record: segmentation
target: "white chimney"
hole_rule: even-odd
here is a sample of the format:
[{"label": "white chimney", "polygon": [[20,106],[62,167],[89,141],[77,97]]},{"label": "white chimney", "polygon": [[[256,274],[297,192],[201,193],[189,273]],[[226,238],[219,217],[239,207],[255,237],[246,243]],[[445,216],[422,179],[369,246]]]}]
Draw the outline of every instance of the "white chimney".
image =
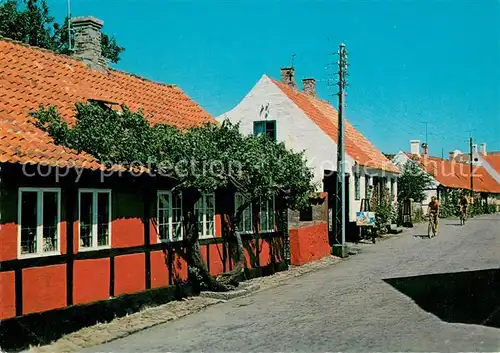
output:
[{"label": "white chimney", "polygon": [[416,155],[420,156],[420,140],[410,140],[410,152],[412,155]]},{"label": "white chimney", "polygon": [[478,146],[477,144],[473,144],[472,147],[472,154],[474,157],[477,156],[478,152]]},{"label": "white chimney", "polygon": [[456,154],[456,152],[454,151],[450,151],[449,154],[449,160],[451,161],[455,160]]},{"label": "white chimney", "polygon": [[481,155],[482,153],[485,157],[487,154],[486,143],[481,143],[480,147]]}]

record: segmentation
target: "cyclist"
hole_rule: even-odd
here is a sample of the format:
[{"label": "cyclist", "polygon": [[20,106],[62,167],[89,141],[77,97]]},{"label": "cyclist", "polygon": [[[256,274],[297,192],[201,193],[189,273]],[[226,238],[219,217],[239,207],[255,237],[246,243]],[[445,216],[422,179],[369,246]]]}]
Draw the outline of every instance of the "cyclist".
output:
[{"label": "cyclist", "polygon": [[462,214],[464,220],[465,220],[467,212],[468,203],[469,203],[464,191],[462,191],[459,197],[458,201],[458,205]]},{"label": "cyclist", "polygon": [[431,196],[431,201],[428,205],[428,216],[432,217],[433,229],[433,233],[437,235],[438,225],[438,217],[440,204],[437,200],[436,196]]}]

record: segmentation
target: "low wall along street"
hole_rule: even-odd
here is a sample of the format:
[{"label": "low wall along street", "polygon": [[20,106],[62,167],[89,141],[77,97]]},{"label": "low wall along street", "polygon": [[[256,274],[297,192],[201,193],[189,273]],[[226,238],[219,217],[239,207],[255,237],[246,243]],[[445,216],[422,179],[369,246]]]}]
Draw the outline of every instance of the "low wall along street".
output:
[{"label": "low wall along street", "polygon": [[328,200],[327,193],[320,193],[318,198],[311,199],[311,205],[308,209],[300,211],[289,211],[289,223],[290,229],[289,233],[290,239],[290,256],[291,264],[299,266],[322,258],[330,255],[331,251],[328,234]]}]

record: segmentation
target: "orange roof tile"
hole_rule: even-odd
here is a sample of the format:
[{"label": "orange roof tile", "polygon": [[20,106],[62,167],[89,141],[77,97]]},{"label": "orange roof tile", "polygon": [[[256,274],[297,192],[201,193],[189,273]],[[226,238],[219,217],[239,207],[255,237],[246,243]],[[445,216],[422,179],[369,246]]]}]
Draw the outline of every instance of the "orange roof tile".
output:
[{"label": "orange roof tile", "polygon": [[500,154],[489,154],[489,152],[486,156],[484,155],[480,156],[497,172],[500,173]]},{"label": "orange roof tile", "polygon": [[[337,142],[338,124],[338,113],[336,109],[328,103],[305,93],[292,88],[285,84],[273,79],[272,80],[303,112],[320,128],[334,141]],[[388,159],[365,137],[350,123],[346,120],[345,129],[345,151],[351,157],[360,165],[373,168],[392,172],[399,173],[399,169]]]},{"label": "orange roof tile", "polygon": [[143,109],[146,117],[151,124],[163,123],[185,128],[205,122],[216,122],[213,118],[176,86],[157,83],[129,74],[111,69],[104,73],[88,69],[83,62],[45,50],[0,38],[0,162],[25,163],[46,163],[50,165],[65,165],[95,169],[103,168],[93,157],[85,153],[78,154],[74,151],[53,144],[49,136],[34,126],[28,113],[37,109],[41,104],[55,106],[66,121],[74,121],[74,108],[76,102],[86,102],[90,99],[102,100],[126,105],[133,110]]},{"label": "orange roof tile", "polygon": [[[430,174],[443,186],[453,188],[470,189],[470,164],[461,163],[430,156],[421,156],[416,158],[425,170]],[[474,191],[481,192],[496,193],[500,193],[500,185],[487,171],[484,167],[478,166],[474,166],[472,171]]]}]

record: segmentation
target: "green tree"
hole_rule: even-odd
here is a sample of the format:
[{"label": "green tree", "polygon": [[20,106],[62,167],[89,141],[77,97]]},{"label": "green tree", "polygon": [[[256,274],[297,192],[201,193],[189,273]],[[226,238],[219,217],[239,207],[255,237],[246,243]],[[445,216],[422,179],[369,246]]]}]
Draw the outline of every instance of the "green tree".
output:
[{"label": "green tree", "polygon": [[426,197],[425,191],[429,189],[432,185],[432,178],[425,172],[422,169],[414,160],[408,160],[402,168],[402,172],[398,180],[398,199],[401,201],[412,198],[416,202],[422,202]]},{"label": "green tree", "polygon": [[[26,43],[30,45],[48,49],[58,53],[67,54],[71,53],[68,47],[68,18],[65,19],[62,25],[56,22],[54,17],[50,16],[48,7],[45,0],[8,0],[0,6],[0,36],[9,38]],[[101,41],[102,51],[102,56],[116,64],[120,59],[120,55],[125,49],[118,45],[115,38],[103,33]]]},{"label": "green tree", "polygon": [[[50,135],[56,144],[64,145],[79,152],[85,151],[107,165],[119,165],[129,168],[140,166],[148,168],[152,172],[171,178],[175,181],[175,190],[182,190],[184,217],[184,239],[182,256],[187,263],[191,280],[201,287],[219,291],[226,290],[237,284],[243,273],[244,263],[243,244],[238,229],[243,211],[249,204],[274,197],[282,201],[282,208],[299,209],[307,205],[310,194],[314,191],[312,184],[312,173],[307,166],[302,153],[295,153],[285,147],[283,143],[277,143],[264,136],[242,135],[238,126],[225,121],[221,124],[208,123],[185,131],[164,124],[148,125],[141,111],[133,112],[123,105],[121,113],[94,103],[88,104],[77,103],[76,108],[76,122],[71,128],[60,116],[54,107],[42,108],[32,114],[36,120],[36,125]],[[202,194],[221,189],[232,190],[241,193],[245,201],[235,211],[231,218],[231,236],[236,239],[237,246],[234,255],[236,265],[233,271],[217,280],[210,275],[202,258],[198,241],[197,217],[194,206]]]}]

